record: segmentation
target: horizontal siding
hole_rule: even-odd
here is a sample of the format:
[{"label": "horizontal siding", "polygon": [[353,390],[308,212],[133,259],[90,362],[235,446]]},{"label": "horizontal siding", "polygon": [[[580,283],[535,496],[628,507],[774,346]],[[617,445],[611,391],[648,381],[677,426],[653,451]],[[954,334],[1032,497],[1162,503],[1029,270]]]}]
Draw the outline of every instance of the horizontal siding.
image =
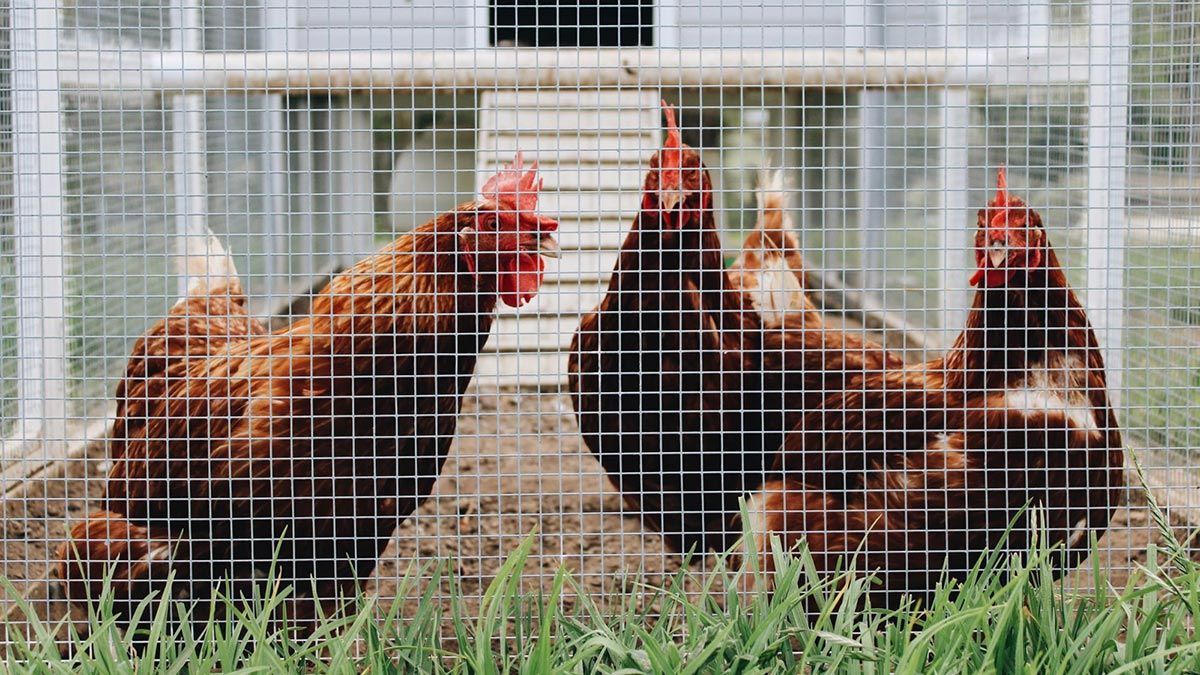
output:
[{"label": "horizontal siding", "polygon": [[527,157],[536,158],[544,166],[550,167],[551,163],[566,164],[579,164],[585,161],[603,165],[613,164],[643,166],[647,157],[657,149],[652,142],[658,133],[633,134],[627,133],[584,134],[520,133],[494,133],[493,149],[481,156],[483,160],[498,163],[510,161],[518,149]]},{"label": "horizontal siding", "polygon": [[534,131],[540,134],[577,135],[624,133],[631,131],[638,133],[652,132],[660,124],[656,116],[649,116],[638,110],[604,108],[600,109],[575,108],[562,105],[543,108],[514,106],[481,110],[479,124],[480,130],[514,130],[527,132]]},{"label": "horizontal siding", "polygon": [[478,359],[474,381],[477,387],[509,387],[514,386],[552,388],[563,386],[568,356],[564,350],[538,353],[530,352],[523,353],[499,352],[482,353]]},{"label": "horizontal siding", "polygon": [[566,351],[583,314],[593,309],[602,297],[621,244],[638,209],[646,162],[661,141],[659,94],[654,91],[599,90],[584,92],[490,92],[481,97],[477,159],[477,181],[482,182],[521,149],[527,158],[537,158],[545,183],[539,206],[542,213],[560,218],[558,237],[563,253],[560,259],[548,262],[545,282],[537,298],[519,310],[503,307],[476,370],[480,384],[555,386],[565,378]]},{"label": "horizontal siding", "polygon": [[567,347],[578,326],[581,317],[580,313],[545,313],[523,312],[518,315],[502,316],[497,319],[493,327],[488,351],[519,352],[536,351],[557,351]]},{"label": "horizontal siding", "polygon": [[634,216],[630,214],[626,217],[613,217],[597,218],[598,214],[586,214],[594,217],[562,217],[558,219],[560,226],[557,238],[565,254],[570,251],[591,249],[616,250],[624,240]]},{"label": "horizontal siding", "polygon": [[[654,119],[655,111],[636,108],[630,108],[627,104],[630,96],[643,97],[649,93],[614,89],[566,90],[540,89],[538,90],[500,90],[489,92],[489,109],[517,108],[536,109],[568,109],[585,108],[601,110],[622,110],[648,121]],[[551,128],[568,128],[563,124],[552,124]],[[657,94],[651,97],[657,102]]]},{"label": "horizontal siding", "polygon": [[570,281],[591,281],[602,278],[607,278],[618,256],[618,251],[611,248],[595,249],[564,250],[560,258],[547,264],[546,279],[564,283]]},{"label": "horizontal siding", "polygon": [[598,218],[628,220],[636,215],[640,201],[639,185],[624,191],[614,193],[548,192],[543,194],[539,203],[539,212],[553,217],[570,218],[594,217]]},{"label": "horizontal siding", "polygon": [[[540,163],[539,175],[544,179],[543,190],[567,193],[581,191],[599,191],[605,193],[617,192],[629,186],[636,190],[641,184],[645,169],[642,164],[602,165],[580,157],[573,163],[553,162]],[[479,170],[490,175],[502,168],[498,163],[483,162]]]},{"label": "horizontal siding", "polygon": [[607,289],[607,280],[599,280],[592,282],[582,282],[577,280],[548,277],[537,296],[522,308],[511,308],[501,304],[498,310],[498,316],[518,316],[544,314],[582,314],[593,310]]}]

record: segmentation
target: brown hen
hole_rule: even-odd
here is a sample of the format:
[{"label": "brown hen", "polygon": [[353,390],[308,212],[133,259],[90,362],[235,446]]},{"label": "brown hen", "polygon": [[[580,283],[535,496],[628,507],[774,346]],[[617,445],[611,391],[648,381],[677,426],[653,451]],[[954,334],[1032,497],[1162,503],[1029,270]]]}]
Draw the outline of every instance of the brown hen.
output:
[{"label": "brown hen", "polygon": [[[484,184],[481,198],[424,224],[334,279],[312,302],[311,315],[271,334],[246,315],[245,298],[229,263],[218,263],[219,274],[206,273],[170,314],[138,341],[117,394],[119,406],[110,448],[113,461],[102,509],[75,526],[61,552],[60,574],[68,597],[77,602],[98,598],[104,573],[112,568],[116,610],[126,621],[138,601],[162,587],[169,572],[175,573],[174,594],[206,599],[219,579],[230,578],[235,592],[245,592],[277,557],[276,578],[296,588],[290,617],[310,627],[317,606],[369,576],[396,527],[429,493],[440,472],[454,433],[462,398],[491,327],[497,297],[516,307],[535,295],[542,279],[543,255],[556,255],[555,221],[535,215],[539,186],[535,167],[525,172],[518,160]],[[209,237],[204,252],[225,260],[218,242]]]},{"label": "brown hen", "polygon": [[[770,536],[779,536],[785,548],[804,541],[822,572],[854,561],[857,570],[876,572],[882,584],[872,593],[876,605],[896,606],[905,594],[927,601],[945,569],[950,580],[961,579],[981,557],[1003,543],[1007,551],[1026,551],[1035,532],[1045,531],[1051,544],[1063,544],[1057,572],[1072,568],[1089,550],[1089,534],[1101,536],[1124,489],[1124,451],[1116,418],[1108,400],[1102,354],[1083,308],[1066,279],[1037,212],[1007,192],[1002,170],[997,197],[980,213],[976,243],[978,270],[970,281],[978,287],[965,329],[944,357],[925,364],[858,379],[805,416],[787,438],[779,462],[781,478],[766,483],[747,505],[754,547],[765,554]],[[1044,514],[1036,527],[1031,515],[1035,510]]]},{"label": "brown hen", "polygon": [[[605,468],[630,509],[677,550],[724,550],[737,539],[741,528],[734,521],[742,496],[762,483],[787,430],[798,421],[807,404],[815,404],[853,374],[901,365],[899,360],[852,334],[830,330],[803,295],[802,269],[793,236],[783,229],[780,199],[750,243],[771,239],[770,254],[744,257],[736,280],[723,268],[721,243],[712,213],[712,184],[698,153],[682,143],[671,108],[666,108],[668,132],[663,148],[652,157],[644,184],[641,208],[624,243],[604,297],[596,309],[584,317],[571,345],[569,386],[584,442]],[[760,313],[754,292],[765,268],[779,272],[777,257],[793,265],[801,293],[787,296],[786,311]]]}]

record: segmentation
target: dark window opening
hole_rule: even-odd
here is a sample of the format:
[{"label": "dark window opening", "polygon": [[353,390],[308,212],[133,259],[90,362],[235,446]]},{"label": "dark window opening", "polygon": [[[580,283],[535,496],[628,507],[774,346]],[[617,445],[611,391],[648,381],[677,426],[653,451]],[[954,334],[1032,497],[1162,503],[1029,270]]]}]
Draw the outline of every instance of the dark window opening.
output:
[{"label": "dark window opening", "polygon": [[489,41],[492,46],[555,47],[620,47],[653,46],[653,0],[491,0]]}]

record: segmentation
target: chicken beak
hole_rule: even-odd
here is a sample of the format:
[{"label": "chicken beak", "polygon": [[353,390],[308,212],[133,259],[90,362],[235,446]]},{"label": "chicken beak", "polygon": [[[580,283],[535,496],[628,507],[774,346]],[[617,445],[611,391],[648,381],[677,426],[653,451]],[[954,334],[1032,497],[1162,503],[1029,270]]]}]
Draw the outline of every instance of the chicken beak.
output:
[{"label": "chicken beak", "polygon": [[1008,254],[1008,250],[1005,245],[997,242],[989,245],[987,255],[992,267],[999,268],[1007,260]]},{"label": "chicken beak", "polygon": [[556,259],[560,258],[561,254],[561,250],[559,244],[551,235],[548,234],[541,237],[538,250],[539,254],[546,257]]},{"label": "chicken beak", "polygon": [[683,199],[682,191],[672,189],[660,191],[660,204],[662,212],[671,212]]}]

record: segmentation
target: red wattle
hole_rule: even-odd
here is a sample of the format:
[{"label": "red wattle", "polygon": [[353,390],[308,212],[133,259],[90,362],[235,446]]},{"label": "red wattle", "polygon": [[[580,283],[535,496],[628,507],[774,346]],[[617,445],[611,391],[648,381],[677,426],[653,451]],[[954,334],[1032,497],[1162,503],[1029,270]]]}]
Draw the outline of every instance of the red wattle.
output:
[{"label": "red wattle", "polygon": [[523,306],[537,294],[543,279],[544,262],[539,255],[527,253],[517,253],[509,256],[498,272],[498,288],[501,300],[509,306],[515,308]]}]

